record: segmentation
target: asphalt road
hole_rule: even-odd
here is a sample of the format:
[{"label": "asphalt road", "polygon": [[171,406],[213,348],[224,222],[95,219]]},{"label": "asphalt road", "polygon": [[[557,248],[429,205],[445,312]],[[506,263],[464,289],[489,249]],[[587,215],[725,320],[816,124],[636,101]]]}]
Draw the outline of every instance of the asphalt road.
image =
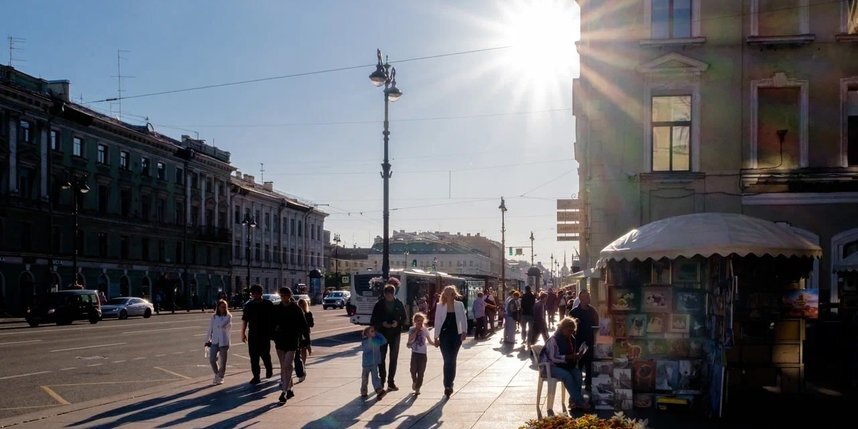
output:
[{"label": "asphalt road", "polygon": [[[212,375],[211,369],[204,355],[204,336],[212,313],[192,312],[163,313],[147,319],[131,318],[126,320],[106,319],[94,325],[82,320],[67,326],[45,325],[32,328],[23,323],[0,323],[0,419],[65,404],[82,402],[151,387],[160,383]],[[324,358],[326,346],[346,342],[359,342],[360,327],[351,324],[344,310],[324,310],[318,305],[311,308],[315,318],[315,326],[312,331],[313,355],[309,360],[312,370],[314,358]],[[250,369],[247,348],[240,340],[241,311],[233,312],[232,345],[230,349],[227,372]],[[272,342],[272,355],[274,366],[278,366]],[[320,365],[327,359],[319,359]]]}]

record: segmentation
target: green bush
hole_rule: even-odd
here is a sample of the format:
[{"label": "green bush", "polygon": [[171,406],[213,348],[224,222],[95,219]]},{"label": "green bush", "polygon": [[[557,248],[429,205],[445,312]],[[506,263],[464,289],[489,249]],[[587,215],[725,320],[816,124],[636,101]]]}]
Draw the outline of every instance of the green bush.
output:
[{"label": "green bush", "polygon": [[616,412],[614,416],[608,419],[603,419],[598,417],[594,414],[588,414],[578,418],[562,415],[547,417],[539,420],[535,419],[530,420],[518,429],[647,429],[647,420],[640,420],[628,418],[621,412]]}]

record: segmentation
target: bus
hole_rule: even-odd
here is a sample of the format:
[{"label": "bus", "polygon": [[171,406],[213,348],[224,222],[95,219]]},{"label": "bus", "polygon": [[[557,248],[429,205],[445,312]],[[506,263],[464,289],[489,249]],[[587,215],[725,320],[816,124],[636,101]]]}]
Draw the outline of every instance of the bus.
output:
[{"label": "bus", "polygon": [[[450,285],[456,286],[463,299],[466,309],[470,313],[468,302],[469,295],[468,286],[466,279],[439,272],[428,272],[418,269],[390,270],[390,277],[398,279],[400,283],[397,289],[396,296],[405,306],[407,319],[404,328],[411,325],[411,317],[418,309],[418,299],[424,297],[428,298],[428,304],[432,302],[445,286]],[[356,307],[355,313],[350,319],[353,324],[364,325],[369,325],[374,306],[382,297],[383,293],[384,281],[379,273],[353,273],[351,284],[351,304]]]}]

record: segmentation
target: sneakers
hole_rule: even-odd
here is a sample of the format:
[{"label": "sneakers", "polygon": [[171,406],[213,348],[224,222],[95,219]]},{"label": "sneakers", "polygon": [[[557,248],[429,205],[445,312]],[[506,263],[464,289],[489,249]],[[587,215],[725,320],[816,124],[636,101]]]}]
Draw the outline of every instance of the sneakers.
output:
[{"label": "sneakers", "polygon": [[360,396],[365,399],[369,396],[367,392],[361,392]]},{"label": "sneakers", "polygon": [[397,391],[400,389],[394,384],[388,384],[388,391]]},{"label": "sneakers", "polygon": [[295,395],[294,393],[291,389],[286,391],[286,398],[289,399],[293,398]]},{"label": "sneakers", "polygon": [[286,393],[284,392],[283,391],[279,397],[279,402],[282,403],[286,403],[288,398],[286,397]]},{"label": "sneakers", "polygon": [[258,384],[262,381],[258,378],[260,377],[254,377],[250,380],[249,384],[254,385]]},{"label": "sneakers", "polygon": [[413,391],[417,391],[418,389],[417,384],[418,383],[414,382],[412,384],[412,389]]},{"label": "sneakers", "polygon": [[387,393],[384,389],[378,389],[376,392],[377,396],[377,400],[381,400]]},{"label": "sneakers", "polygon": [[218,383],[218,385],[222,385],[224,383],[224,379],[222,377],[218,377],[217,385]]},{"label": "sneakers", "polygon": [[213,381],[212,380],[212,385],[222,384],[221,383],[223,382],[219,379],[221,378],[217,375],[215,375]]},{"label": "sneakers", "polygon": [[306,377],[306,375],[302,376],[301,375],[298,379],[298,381],[299,383],[305,381]]}]

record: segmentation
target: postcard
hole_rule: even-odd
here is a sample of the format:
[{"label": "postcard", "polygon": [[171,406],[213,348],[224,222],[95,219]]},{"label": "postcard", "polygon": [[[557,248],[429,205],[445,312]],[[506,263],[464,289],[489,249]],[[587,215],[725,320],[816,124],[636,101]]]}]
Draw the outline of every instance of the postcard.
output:
[{"label": "postcard", "polygon": [[642,294],[641,311],[650,312],[670,312],[672,308],[671,305],[672,300],[670,287],[644,287],[642,290]]},{"label": "postcard", "polygon": [[679,375],[678,372],[678,362],[674,360],[656,360],[656,380],[655,389],[661,391],[672,391],[677,387]]},{"label": "postcard", "polygon": [[646,334],[660,334],[666,331],[669,320],[669,313],[655,313],[653,314],[649,314],[647,320],[647,325]]},{"label": "postcard", "polygon": [[626,331],[629,337],[638,337],[646,335],[647,325],[647,314],[633,314],[626,317],[627,323]]},{"label": "postcard", "polygon": [[672,333],[688,333],[689,329],[690,319],[689,314],[672,313],[670,319],[670,323],[668,331]]}]

